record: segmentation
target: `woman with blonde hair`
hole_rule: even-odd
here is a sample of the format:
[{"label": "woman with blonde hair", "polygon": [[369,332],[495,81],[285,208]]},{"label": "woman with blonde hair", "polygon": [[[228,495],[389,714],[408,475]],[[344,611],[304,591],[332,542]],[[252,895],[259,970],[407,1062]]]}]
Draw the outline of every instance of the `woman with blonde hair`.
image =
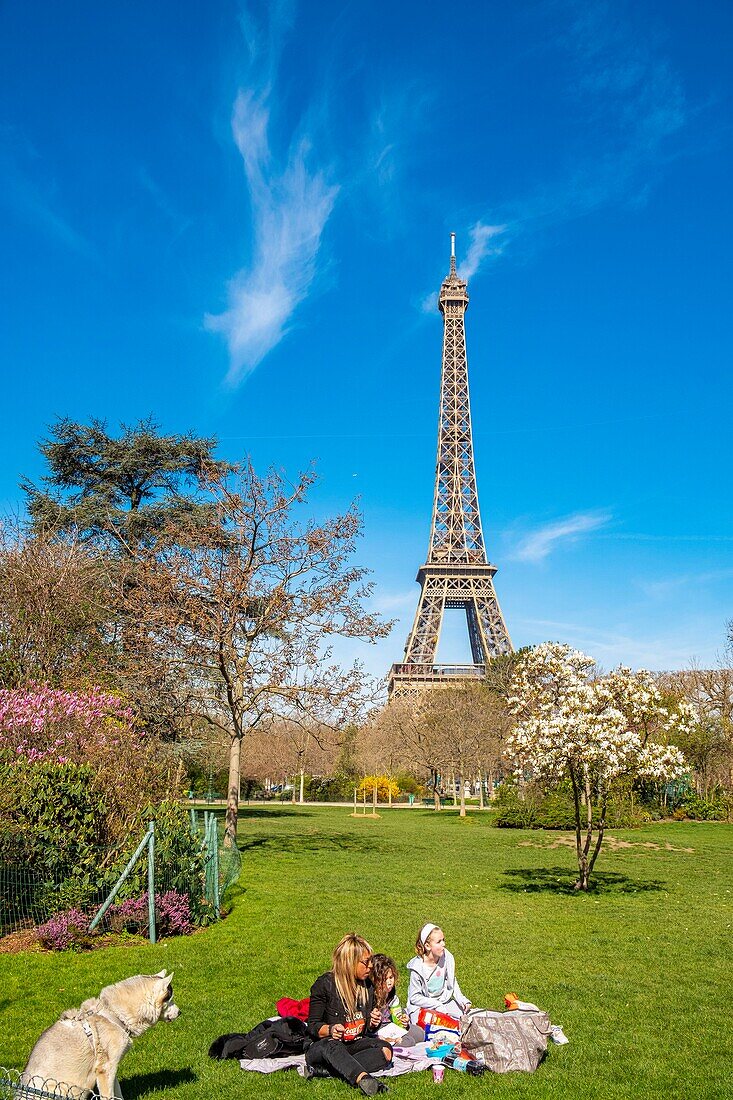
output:
[{"label": "woman with blonde hair", "polygon": [[369,1097],[385,1090],[385,1086],[370,1074],[388,1066],[392,1057],[391,1045],[375,1036],[381,1021],[381,1011],[374,1006],[374,989],[370,978],[372,967],[372,950],[367,941],[354,932],[343,937],[334,950],[332,958],[332,970],[320,976],[311,987],[308,1031],[314,1042],[306,1054],[306,1065],[312,1076],[335,1074]]}]

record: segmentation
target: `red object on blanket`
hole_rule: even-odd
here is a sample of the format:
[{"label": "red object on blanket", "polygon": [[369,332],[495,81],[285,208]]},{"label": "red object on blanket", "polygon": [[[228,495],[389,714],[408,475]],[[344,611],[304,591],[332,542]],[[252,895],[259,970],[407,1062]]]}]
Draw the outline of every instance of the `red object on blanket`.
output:
[{"label": "red object on blanket", "polygon": [[303,1021],[307,1021],[309,1010],[310,998],[305,998],[301,1000],[295,1000],[286,996],[276,1002],[276,1010],[279,1016],[283,1017],[287,1016],[294,1017]]}]

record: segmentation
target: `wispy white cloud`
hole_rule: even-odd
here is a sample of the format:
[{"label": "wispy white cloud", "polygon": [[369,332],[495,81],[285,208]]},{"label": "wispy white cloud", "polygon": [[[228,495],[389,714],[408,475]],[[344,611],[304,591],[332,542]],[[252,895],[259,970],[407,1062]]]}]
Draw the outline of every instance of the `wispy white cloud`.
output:
[{"label": "wispy white cloud", "polygon": [[474,276],[486,258],[501,255],[504,247],[503,243],[495,240],[506,232],[506,225],[487,225],[478,220],[469,230],[469,246],[464,259],[458,266],[459,273],[462,278],[468,280]]},{"label": "wispy white cloud", "polygon": [[[97,260],[96,250],[87,237],[76,228],[69,217],[61,209],[62,203],[46,181],[49,175],[48,164],[44,165],[41,156],[26,138],[13,127],[0,127],[0,201],[4,201],[17,217],[70,250],[89,259]],[[36,182],[36,177],[42,177],[43,184]]]},{"label": "wispy white cloud", "polygon": [[398,229],[401,222],[408,220],[406,204],[410,199],[405,192],[410,190],[405,184],[405,175],[416,153],[417,138],[426,131],[434,99],[433,93],[422,84],[407,79],[398,85],[391,84],[380,93],[369,120],[366,153],[364,160],[366,171],[360,181],[378,202],[380,209],[380,227],[386,216],[388,232]]},{"label": "wispy white cloud", "polygon": [[[235,275],[228,285],[228,308],[223,314],[205,316],[205,327],[226,337],[230,360],[227,382],[235,386],[285,337],[295,312],[311,291],[318,269],[317,263],[323,231],[334,207],[339,188],[332,182],[330,168],[311,168],[312,140],[308,134],[296,131],[291,137],[287,155],[280,164],[271,143],[273,81],[280,40],[270,28],[270,49],[264,61],[265,86],[240,89],[234,107],[231,129],[243,162],[252,215],[252,255],[250,263]],[[287,26],[286,7],[280,4],[273,21],[283,31]],[[255,54],[255,43],[259,41],[247,22],[251,56]]]},{"label": "wispy white cloud", "polygon": [[561,544],[575,543],[584,535],[600,529],[610,521],[611,515],[605,512],[581,512],[564,517],[543,525],[522,537],[511,556],[515,560],[534,562],[541,562]]},{"label": "wispy white cloud", "polygon": [[412,589],[396,592],[390,592],[385,590],[377,589],[371,601],[372,608],[381,614],[391,616],[398,615],[401,619],[404,612],[413,613],[417,604],[418,591],[415,585]]},{"label": "wispy white cloud", "polygon": [[154,206],[172,226],[173,232],[169,243],[175,241],[183,235],[193,224],[191,219],[182,216],[176,209],[170,198],[145,167],[140,165],[137,172],[137,178],[141,187],[151,200]]},{"label": "wispy white cloud", "polygon": [[378,194],[383,196],[383,188],[391,188],[398,173],[398,155],[399,143],[394,129],[395,118],[399,119],[401,112],[401,103],[393,98],[389,101],[383,100],[378,108],[372,114],[370,130],[370,141],[371,147],[369,161],[370,174],[377,185]]},{"label": "wispy white cloud", "polygon": [[438,312],[438,292],[433,290],[426,293],[419,301],[419,308],[422,313],[430,314]]},{"label": "wispy white cloud", "polygon": [[709,624],[695,621],[676,623],[674,628],[666,632],[651,634],[636,630],[632,633],[622,627],[609,630],[600,630],[594,625],[538,619],[523,619],[515,624],[515,634],[520,632],[530,645],[549,639],[564,641],[595,658],[601,667],[609,669],[621,663],[631,667],[670,671],[686,668],[695,657],[707,666],[714,660],[716,639],[710,639]]},{"label": "wispy white cloud", "polygon": [[[478,221],[468,229],[468,247],[464,254],[464,259],[457,264],[458,275],[465,280],[470,280],[477,272],[487,258],[497,257],[502,254],[505,246],[505,240],[500,240],[506,232],[507,225],[488,225]],[[437,311],[438,296],[436,291],[430,291],[419,300],[419,308],[421,312],[431,314]],[[461,256],[461,235],[457,234],[456,252]]]},{"label": "wispy white cloud", "polygon": [[569,151],[553,172],[532,191],[502,205],[501,218],[509,235],[516,238],[543,226],[561,223],[613,204],[639,205],[645,202],[665,165],[686,152],[683,137],[691,112],[682,82],[647,26],[643,35],[634,23],[633,7],[628,17],[610,0],[555,0],[554,21],[560,29],[555,37],[547,40],[544,48],[558,54],[566,77],[568,133],[563,143]]},{"label": "wispy white cloud", "polygon": [[652,581],[640,582],[640,586],[643,592],[652,599],[663,600],[681,589],[686,588],[694,590],[703,586],[712,585],[733,578],[733,568],[724,568],[715,570],[701,571],[694,573],[679,573],[672,577]]}]

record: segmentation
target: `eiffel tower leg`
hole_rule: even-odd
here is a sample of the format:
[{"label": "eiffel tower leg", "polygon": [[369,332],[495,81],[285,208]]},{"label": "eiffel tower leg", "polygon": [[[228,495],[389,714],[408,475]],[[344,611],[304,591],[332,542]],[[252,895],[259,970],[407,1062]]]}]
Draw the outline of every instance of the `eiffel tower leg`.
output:
[{"label": "eiffel tower leg", "polygon": [[445,584],[444,579],[427,577],[423,585],[414,623],[405,651],[404,662],[411,664],[433,664],[435,660],[442,622],[445,600]]},{"label": "eiffel tower leg", "polygon": [[482,635],[481,625],[477,611],[475,601],[471,601],[465,607],[470,645],[474,664],[486,665],[488,656],[484,639]]},{"label": "eiffel tower leg", "polygon": [[[475,662],[486,663],[494,657],[512,652],[512,645],[491,580],[484,580],[475,583],[473,599],[466,608],[473,658]],[[484,656],[478,657],[477,652],[482,652]]]}]

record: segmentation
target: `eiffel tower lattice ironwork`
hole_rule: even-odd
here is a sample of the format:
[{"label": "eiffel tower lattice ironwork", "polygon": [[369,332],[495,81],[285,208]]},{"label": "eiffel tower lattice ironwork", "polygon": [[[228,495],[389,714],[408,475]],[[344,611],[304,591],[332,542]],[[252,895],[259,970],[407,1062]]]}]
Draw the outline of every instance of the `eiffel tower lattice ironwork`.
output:
[{"label": "eiffel tower lattice ironwork", "polygon": [[[389,696],[401,696],[450,682],[452,678],[464,679],[482,677],[491,658],[513,651],[493,585],[496,567],[487,560],[480,518],[473,452],[464,317],[468,304],[467,283],[457,275],[455,256],[455,234],[451,234],[450,272],[441,285],[438,302],[444,323],[437,461],[431,533],[427,563],[420,567],[417,577],[421,591],[414,623],[406,644],[403,662],[393,665],[389,676]],[[473,663],[462,665],[436,664],[435,659],[445,609],[465,609]]]}]

